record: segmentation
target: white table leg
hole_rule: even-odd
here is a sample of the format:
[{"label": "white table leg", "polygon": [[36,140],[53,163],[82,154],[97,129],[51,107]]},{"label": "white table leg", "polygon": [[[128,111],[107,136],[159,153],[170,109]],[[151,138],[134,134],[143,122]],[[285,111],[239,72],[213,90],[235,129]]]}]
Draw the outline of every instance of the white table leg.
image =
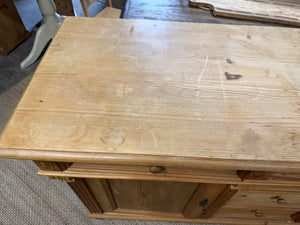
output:
[{"label": "white table leg", "polygon": [[56,13],[56,9],[55,4],[51,1],[53,0],[38,0],[39,7],[41,12],[43,16],[42,24],[38,30],[35,39],[33,47],[30,53],[23,61],[20,65],[22,69],[23,69],[34,63],[36,61],[47,44],[55,35],[58,29],[59,28],[64,17]]}]

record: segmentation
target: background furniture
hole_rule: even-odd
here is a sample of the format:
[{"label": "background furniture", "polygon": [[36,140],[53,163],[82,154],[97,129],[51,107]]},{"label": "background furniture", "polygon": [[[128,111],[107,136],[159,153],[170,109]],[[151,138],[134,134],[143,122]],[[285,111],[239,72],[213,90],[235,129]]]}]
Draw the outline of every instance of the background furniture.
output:
[{"label": "background furniture", "polygon": [[72,0],[53,0],[53,1],[55,4],[57,11],[58,14],[66,16],[75,16],[74,8],[73,5]]},{"label": "background furniture", "polygon": [[[82,6],[86,17],[89,17],[89,13],[88,8],[91,4],[95,3],[97,0],[80,0]],[[107,5],[108,7],[112,7],[112,5],[111,0],[107,0]]]},{"label": "background furniture", "polygon": [[[150,1],[146,0],[124,0],[124,5],[122,13],[122,18],[131,19],[143,19],[158,20],[173,21],[190,22],[213,23],[232,24],[251,25],[255,25],[274,26],[273,24],[254,21],[248,20],[229,18],[223,17],[214,17],[211,11],[201,10],[197,7],[190,6],[188,1],[184,0],[154,0]],[[297,3],[297,0],[292,0],[289,2],[293,2]],[[280,25],[274,25],[279,27]]]},{"label": "background furniture", "polygon": [[30,53],[21,63],[20,65],[22,69],[26,68],[27,67],[36,61],[46,46],[55,35],[57,31],[61,24],[64,17],[56,13],[56,8],[52,0],[38,0],[39,7],[41,11],[43,17],[42,24],[39,28],[36,35],[35,39],[34,44]]},{"label": "background furniture", "polygon": [[[238,224],[244,223],[261,224],[268,222],[281,224],[299,221],[299,126],[299,79],[296,75],[299,52],[297,48],[299,40],[298,30],[290,28],[218,25],[212,24],[175,23],[154,21],[67,18],[52,43],[22,99],[1,136],[0,143],[0,157],[31,159],[40,167],[38,174],[65,180],[90,211],[89,217],[98,218],[119,218]],[[81,57],[76,57],[79,42],[82,46]],[[117,48],[112,48],[106,43],[114,43]],[[90,45],[97,42],[97,47]]]},{"label": "background furniture", "polygon": [[257,21],[261,21],[275,23],[291,25],[300,27],[300,5],[299,1],[293,0],[288,1],[284,0],[264,0],[260,1],[252,0],[239,0],[238,2],[233,0],[190,0],[190,5],[192,5],[203,9],[211,10],[214,15],[220,16],[237,18],[246,19]]},{"label": "background furniture", "polygon": [[113,8],[111,7],[107,7],[103,9],[100,13],[95,16],[95,17],[110,18],[116,18],[116,19],[120,18],[121,12],[121,10],[119,9]]},{"label": "background furniture", "polygon": [[22,21],[12,0],[0,0],[0,54],[2,55],[6,55],[19,44],[29,36],[29,34],[27,30],[26,30]]}]

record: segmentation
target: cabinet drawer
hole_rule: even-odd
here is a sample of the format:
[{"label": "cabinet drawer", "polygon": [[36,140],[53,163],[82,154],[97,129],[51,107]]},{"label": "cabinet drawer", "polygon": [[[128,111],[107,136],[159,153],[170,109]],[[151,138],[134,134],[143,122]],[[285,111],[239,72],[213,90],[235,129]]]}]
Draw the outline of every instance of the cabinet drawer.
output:
[{"label": "cabinet drawer", "polygon": [[232,184],[268,186],[265,188],[272,190],[272,186],[280,186],[286,189],[289,187],[296,187],[300,188],[300,181],[298,178],[298,174],[294,173],[285,174],[281,173],[272,173],[275,175],[266,180],[261,180],[241,179],[234,170],[215,170],[181,167],[175,167],[156,165],[121,165],[101,164],[79,163],[44,162],[35,162],[41,170],[37,171],[39,175],[57,177],[97,178],[110,179],[127,179],[169,181],[200,183]]},{"label": "cabinet drawer", "polygon": [[88,178],[117,179],[146,180],[169,181],[173,181],[195,183],[218,183],[222,184],[227,183],[236,183],[241,182],[240,178],[236,175],[235,171],[221,170],[206,170],[190,168],[186,168],[170,167],[147,165],[143,166],[119,165],[97,164],[74,163],[65,170],[62,171],[46,170],[40,166],[38,167],[41,169],[38,173],[39,175],[52,176],[63,176],[67,177]]},{"label": "cabinet drawer", "polygon": [[[282,224],[290,223],[294,222],[290,216],[300,211],[300,189],[296,187],[289,187],[285,188],[281,186],[273,186],[268,189],[264,186],[246,185],[241,185],[239,191],[236,192],[223,206],[219,208],[213,216],[215,218],[237,218],[241,219],[243,218],[257,220],[282,222]],[[239,190],[234,188],[233,188],[233,190]]]},{"label": "cabinet drawer", "polygon": [[238,207],[241,205],[258,206],[266,207],[283,208],[298,208],[300,211],[300,193],[298,194],[290,194],[281,192],[265,193],[259,193],[248,191],[238,191],[227,203],[233,206]]},{"label": "cabinet drawer", "polygon": [[290,223],[294,223],[291,217],[290,216],[298,210],[299,212],[299,209],[289,208],[280,208],[266,207],[252,206],[248,206],[240,205],[237,209],[237,207],[230,204],[225,204],[225,205],[219,208],[213,216],[212,218],[225,218],[246,219],[250,219],[249,224],[251,224],[250,220],[261,220],[271,222],[271,221],[282,222],[282,224]]}]

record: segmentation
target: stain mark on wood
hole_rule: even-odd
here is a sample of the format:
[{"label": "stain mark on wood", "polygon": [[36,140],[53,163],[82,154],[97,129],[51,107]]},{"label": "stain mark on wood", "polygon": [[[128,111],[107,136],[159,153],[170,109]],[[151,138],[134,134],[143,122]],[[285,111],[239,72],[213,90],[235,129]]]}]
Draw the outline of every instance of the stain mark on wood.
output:
[{"label": "stain mark on wood", "polygon": [[229,64],[233,64],[233,62],[231,61],[232,60],[228,58],[227,60],[226,58],[226,62]]},{"label": "stain mark on wood", "polygon": [[242,149],[240,149],[244,152],[254,152],[258,150],[260,145],[260,138],[259,134],[258,134],[251,129],[248,129],[245,133],[243,137],[242,136],[242,141],[241,145]]},{"label": "stain mark on wood", "polygon": [[134,26],[131,26],[131,30],[130,28],[129,32],[131,36],[134,30]]},{"label": "stain mark on wood", "polygon": [[231,74],[227,72],[225,72],[225,74],[223,75],[225,75],[227,80],[234,80],[238,79],[242,77],[242,75],[238,74]]},{"label": "stain mark on wood", "polygon": [[125,138],[125,134],[123,130],[119,128],[115,128],[115,129],[109,131],[104,134],[100,139],[104,144],[113,145],[119,145],[123,143]]},{"label": "stain mark on wood", "polygon": [[295,141],[296,137],[296,132],[291,132],[291,140],[294,141]]}]

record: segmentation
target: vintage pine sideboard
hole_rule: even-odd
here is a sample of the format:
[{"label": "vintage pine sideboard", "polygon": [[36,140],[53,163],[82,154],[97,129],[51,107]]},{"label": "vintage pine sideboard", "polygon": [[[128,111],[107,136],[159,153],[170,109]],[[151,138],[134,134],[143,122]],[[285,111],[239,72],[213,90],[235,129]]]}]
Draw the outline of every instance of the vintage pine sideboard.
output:
[{"label": "vintage pine sideboard", "polygon": [[38,174],[65,181],[76,194],[87,208],[89,217],[232,224],[289,224],[300,222],[300,33],[298,28],[233,25],[203,24],[156,21],[123,20],[96,18],[71,18],[66,18],[43,58],[24,94],[1,135],[0,144],[0,157],[33,160],[39,168]]}]

